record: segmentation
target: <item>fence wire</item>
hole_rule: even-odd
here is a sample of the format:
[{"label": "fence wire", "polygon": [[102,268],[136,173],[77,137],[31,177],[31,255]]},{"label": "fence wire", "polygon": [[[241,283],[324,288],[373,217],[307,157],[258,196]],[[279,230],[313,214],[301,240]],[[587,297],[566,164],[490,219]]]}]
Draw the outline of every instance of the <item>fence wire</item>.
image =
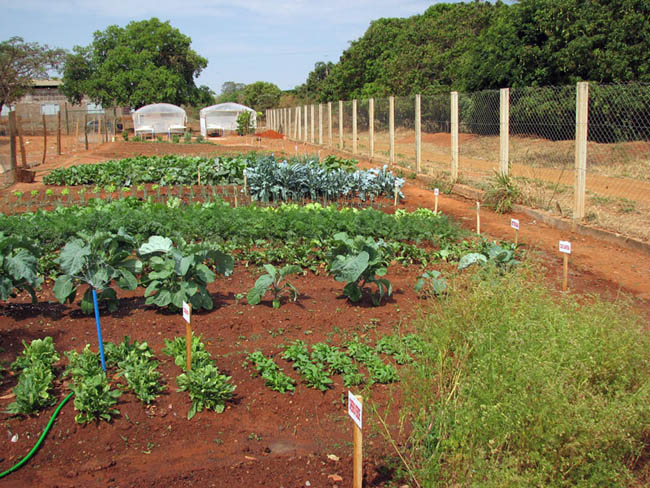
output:
[{"label": "fence wire", "polygon": [[449,94],[442,94],[437,95],[421,96],[421,113],[422,169],[423,173],[438,178],[450,178],[451,155],[450,151],[451,145],[451,119],[450,98]]}]

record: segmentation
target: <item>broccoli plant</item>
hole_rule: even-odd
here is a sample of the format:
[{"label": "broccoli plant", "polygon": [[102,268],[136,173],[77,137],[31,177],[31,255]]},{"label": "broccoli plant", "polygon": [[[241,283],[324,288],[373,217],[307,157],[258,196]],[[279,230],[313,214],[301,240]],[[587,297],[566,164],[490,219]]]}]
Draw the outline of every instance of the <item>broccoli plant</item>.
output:
[{"label": "broccoli plant", "polygon": [[447,292],[447,281],[441,277],[441,272],[434,270],[426,271],[419,275],[416,283],[414,287],[415,291],[419,293],[421,297],[440,296]]},{"label": "broccoli plant", "polygon": [[121,229],[117,233],[105,232],[97,232],[93,235],[81,233],[65,245],[56,261],[60,266],[63,273],[59,275],[53,288],[54,296],[62,303],[74,301],[78,286],[85,284],[89,286],[81,299],[81,309],[83,313],[90,314],[94,310],[92,295],[92,289],[98,290],[98,301],[106,304],[108,310],[112,312],[117,310],[118,304],[116,292],[111,286],[114,280],[121,289],[134,290],[137,286],[137,280],[136,275],[142,271],[142,264],[133,254],[136,240]]},{"label": "broccoli plant", "polygon": [[274,308],[280,308],[282,294],[286,292],[292,301],[296,301],[298,296],[298,291],[290,282],[281,283],[288,275],[301,273],[302,269],[298,266],[294,265],[287,265],[280,269],[276,269],[272,264],[263,264],[264,268],[267,272],[267,274],[260,276],[257,280],[254,286],[249,292],[247,296],[248,303],[252,305],[256,305],[260,303],[262,298],[270,288],[273,298],[272,304]]},{"label": "broccoli plant", "polygon": [[37,301],[34,289],[39,287],[43,280],[38,274],[38,270],[37,249],[31,242],[23,238],[19,238],[11,236],[7,237],[2,233],[0,233],[0,300],[5,301],[11,297],[15,297],[17,293],[26,290],[31,294],[33,304]]},{"label": "broccoli plant", "polygon": [[144,281],[147,285],[145,292],[146,304],[152,304],[162,308],[166,307],[172,310],[181,310],[183,302],[191,303],[194,310],[206,309],[210,311],[213,307],[213,301],[207,289],[207,285],[216,279],[216,274],[204,263],[213,262],[216,272],[227,276],[232,273],[234,265],[232,257],[225,254],[218,250],[186,245],[183,240],[176,248],[171,239],[160,236],[152,236],[137,250],[140,256],[148,260],[147,265],[151,270]]},{"label": "broccoli plant", "polygon": [[334,242],[329,254],[329,266],[330,272],[337,281],[346,283],[343,293],[350,301],[357,302],[362,299],[364,287],[369,283],[375,283],[378,288],[378,293],[370,295],[374,305],[378,306],[384,297],[392,295],[392,285],[386,278],[380,278],[387,273],[387,265],[390,254],[390,247],[382,240],[376,241],[371,237],[357,236],[351,239],[344,231],[333,236]]}]

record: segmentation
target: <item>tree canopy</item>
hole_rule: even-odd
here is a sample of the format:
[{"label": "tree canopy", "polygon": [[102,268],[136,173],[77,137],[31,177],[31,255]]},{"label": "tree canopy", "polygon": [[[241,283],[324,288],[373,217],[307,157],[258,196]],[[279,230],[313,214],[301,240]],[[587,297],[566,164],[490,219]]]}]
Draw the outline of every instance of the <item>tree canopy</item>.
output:
[{"label": "tree canopy", "polygon": [[13,37],[0,43],[0,111],[3,106],[12,104],[25,95],[31,87],[33,79],[42,78],[47,78],[49,69],[58,69],[65,54],[64,50],[50,48],[46,45],[41,45],[37,43],[26,43],[22,37]]},{"label": "tree canopy", "polygon": [[104,30],[95,32],[92,43],[87,47],[76,46],[73,53],[67,57],[63,79],[63,91],[71,101],[79,103],[84,95],[104,106],[129,106],[135,108],[152,103],[164,102],[178,105],[190,104],[207,99],[206,87],[196,88],[195,79],[207,65],[207,60],[190,48],[192,39],[170,25],[169,21],[162,22],[155,17],[148,20],[131,22],[125,27],[111,25]]},{"label": "tree canopy", "polygon": [[424,13],[407,18],[383,18],[373,21],[362,37],[352,42],[336,64],[317,62],[304,84],[295,91],[305,101],[318,101],[420,93],[424,94],[450,90],[471,91],[509,87],[573,84],[580,80],[608,83],[638,81],[650,83],[650,2],[643,0],[524,0],[512,4],[476,0],[470,3],[433,4]]}]

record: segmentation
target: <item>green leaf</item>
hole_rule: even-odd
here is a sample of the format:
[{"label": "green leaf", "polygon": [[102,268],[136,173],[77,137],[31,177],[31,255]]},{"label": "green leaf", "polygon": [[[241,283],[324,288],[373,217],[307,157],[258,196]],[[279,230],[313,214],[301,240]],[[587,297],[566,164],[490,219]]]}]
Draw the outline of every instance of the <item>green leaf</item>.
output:
[{"label": "green leaf", "polygon": [[346,284],[343,291],[344,296],[348,297],[351,301],[356,303],[361,300],[362,296],[362,291],[356,282],[351,282]]},{"label": "green leaf", "polygon": [[263,295],[266,290],[265,288],[264,291],[260,292],[260,291],[261,290],[256,287],[254,287],[248,292],[247,297],[247,302],[251,305],[256,305],[260,303]]},{"label": "green leaf", "polygon": [[483,254],[477,253],[468,253],[461,258],[458,265],[458,270],[462,270],[472,265],[472,264],[479,263],[479,264],[487,262],[487,258]]},{"label": "green leaf", "polygon": [[141,255],[145,255],[155,253],[167,253],[171,251],[173,247],[173,242],[170,238],[154,235],[149,238],[148,241],[141,245],[137,252]]},{"label": "green leaf", "polygon": [[53,288],[53,292],[58,301],[63,304],[68,300],[72,302],[76,293],[76,288],[74,284],[73,280],[71,276],[67,274],[63,274],[58,276]]},{"label": "green leaf", "polygon": [[339,255],[332,265],[331,270],[337,281],[346,282],[356,282],[364,272],[368,266],[369,256],[367,252],[363,251],[356,256],[346,256],[344,257]]},{"label": "green leaf", "polygon": [[65,274],[75,275],[81,272],[86,262],[86,258],[91,255],[91,249],[82,239],[73,239],[64,246],[60,253],[58,260],[62,269]]}]

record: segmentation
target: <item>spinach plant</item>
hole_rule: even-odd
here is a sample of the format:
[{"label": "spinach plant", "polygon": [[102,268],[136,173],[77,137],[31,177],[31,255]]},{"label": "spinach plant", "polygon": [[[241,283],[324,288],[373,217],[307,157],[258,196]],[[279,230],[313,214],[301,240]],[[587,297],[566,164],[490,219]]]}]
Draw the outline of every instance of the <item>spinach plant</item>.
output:
[{"label": "spinach plant", "polygon": [[158,370],[158,362],[154,360],[153,352],[146,342],[131,341],[127,335],[121,344],[107,343],[105,347],[108,364],[116,364],[118,368],[118,376],[124,377],[129,387],[143,403],[148,404],[154,400],[165,387],[160,383],[161,374]]},{"label": "spinach plant", "polygon": [[182,374],[177,377],[179,391],[187,391],[192,401],[192,405],[188,413],[188,419],[191,419],[197,412],[201,412],[204,409],[211,409],[218,413],[222,413],[225,409],[225,402],[231,399],[236,386],[230,383],[231,377],[221,374],[215,365],[206,363]]},{"label": "spinach plant", "polygon": [[36,361],[21,372],[17,385],[13,390],[17,400],[8,405],[7,412],[14,414],[30,414],[53,404],[55,399],[51,392],[54,376],[50,367],[46,364],[40,361]]},{"label": "spinach plant", "polygon": [[98,301],[105,303],[109,311],[116,311],[118,307],[117,294],[111,286],[114,280],[120,288],[127,290],[134,290],[137,286],[137,280],[136,275],[142,271],[142,264],[133,254],[136,240],[121,229],[116,233],[108,232],[97,232],[91,235],[83,232],[78,233],[78,237],[71,240],[65,245],[56,261],[60,266],[63,273],[59,275],[53,288],[54,295],[60,303],[73,302],[77,292],[77,287],[85,283],[88,287],[81,300],[81,309],[83,313],[90,314],[94,310],[92,295],[92,288],[96,289],[98,293]]},{"label": "spinach plant", "polygon": [[38,254],[36,247],[26,238],[11,236],[6,236],[0,232],[0,300],[5,301],[11,297],[15,297],[17,293],[26,290],[31,294],[33,304],[37,301],[35,293],[35,289],[41,285],[43,280],[38,273],[38,262],[37,258]]},{"label": "spinach plant", "polygon": [[260,303],[262,298],[266,293],[269,288],[273,296],[272,304],[274,308],[279,308],[281,304],[281,296],[286,292],[292,301],[296,301],[298,296],[298,291],[290,282],[281,283],[288,275],[301,273],[302,269],[298,266],[294,265],[287,265],[280,269],[276,269],[272,264],[264,264],[263,266],[267,273],[258,278],[254,286],[249,292],[247,296],[248,303],[252,305],[256,305]]},{"label": "spinach plant", "polygon": [[198,246],[188,246],[182,239],[179,246],[175,248],[171,239],[160,236],[152,236],[138,250],[139,255],[147,260],[147,265],[151,270],[144,281],[147,285],[145,292],[146,304],[152,304],[162,308],[166,307],[172,310],[180,310],[184,301],[192,304],[194,310],[206,309],[210,311],[213,307],[213,301],[207,289],[207,285],[216,279],[216,274],[204,263],[212,262],[217,272],[226,276],[231,274],[234,266],[233,259],[220,251],[215,249],[202,248]]},{"label": "spinach plant", "polygon": [[295,381],[290,377],[283,373],[273,359],[267,357],[259,350],[249,354],[248,353],[247,360],[253,363],[255,369],[264,380],[266,385],[273,390],[283,393],[295,390]]},{"label": "spinach plant", "polygon": [[44,363],[50,370],[55,363],[61,359],[56,350],[51,336],[46,336],[44,339],[33,339],[29,345],[24,340],[22,341],[24,348],[22,353],[11,366],[12,369],[16,371],[27,368],[37,362]]},{"label": "spinach plant", "polygon": [[334,242],[329,254],[329,266],[330,272],[337,281],[346,283],[343,293],[350,301],[357,302],[362,299],[364,287],[369,283],[375,283],[379,293],[370,295],[374,305],[378,306],[384,297],[392,295],[392,285],[386,278],[380,278],[387,273],[387,267],[390,251],[389,246],[382,240],[376,241],[371,237],[357,236],[351,239],[346,232],[334,234]]},{"label": "spinach plant", "polygon": [[88,376],[79,376],[73,379],[71,388],[75,394],[74,403],[75,409],[80,412],[75,416],[76,423],[88,423],[97,420],[111,421],[112,416],[119,414],[119,410],[113,407],[123,392],[116,390],[112,390],[108,382],[107,376],[102,370],[95,374]]}]

